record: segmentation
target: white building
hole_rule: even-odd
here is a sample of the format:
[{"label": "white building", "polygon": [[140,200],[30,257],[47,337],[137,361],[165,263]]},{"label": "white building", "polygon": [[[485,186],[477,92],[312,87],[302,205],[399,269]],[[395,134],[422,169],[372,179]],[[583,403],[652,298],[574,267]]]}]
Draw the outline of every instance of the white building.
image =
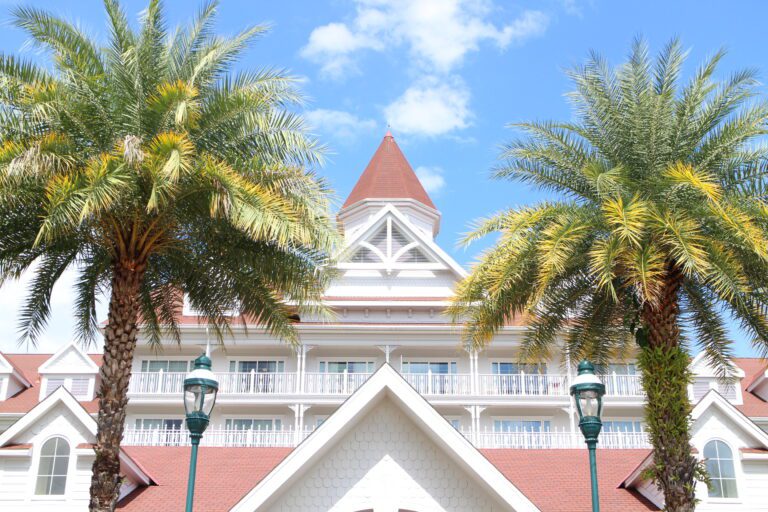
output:
[{"label": "white building", "polygon": [[[575,366],[564,353],[540,365],[516,365],[516,353],[525,327],[515,324],[504,327],[487,350],[479,353],[462,350],[458,330],[443,314],[454,284],[466,271],[435,243],[441,217],[391,135],[387,134],[337,216],[345,241],[337,279],[327,291],[327,302],[337,314],[333,321],[302,317],[297,325],[304,345],[296,352],[254,326],[234,328],[235,336],[210,356],[221,387],[216,407],[201,447],[195,510],[280,511],[510,511],[588,511],[590,502],[587,457],[568,391]],[[52,355],[0,354],[0,510],[86,510],[93,451],[99,356],[84,354],[73,344]],[[132,512],[182,509],[189,453],[181,399],[181,385],[192,360],[202,352],[208,339],[204,322],[187,308],[180,317],[182,346],[168,344],[159,355],[140,342],[135,357],[122,460],[125,479],[119,509]],[[693,442],[697,455],[718,471],[711,490],[699,485],[700,510],[768,510],[768,372],[762,359],[735,359],[740,371],[738,385],[723,386],[700,357],[691,362],[696,379],[690,390],[694,408]],[[598,460],[602,511],[659,510],[663,498],[641,475],[651,452],[644,432],[642,387],[632,361],[616,361],[603,374],[607,392]]]}]

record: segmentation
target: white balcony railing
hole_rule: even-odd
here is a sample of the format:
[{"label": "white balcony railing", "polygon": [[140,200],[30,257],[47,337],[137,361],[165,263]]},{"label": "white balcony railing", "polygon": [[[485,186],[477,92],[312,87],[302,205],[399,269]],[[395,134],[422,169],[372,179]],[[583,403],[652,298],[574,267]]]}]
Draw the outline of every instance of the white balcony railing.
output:
[{"label": "white balcony railing", "polygon": [[[447,374],[425,373],[421,374],[403,374],[404,378],[421,394],[433,396],[465,396],[472,395],[501,397],[510,396],[569,396],[568,376],[555,374],[477,374],[477,387],[474,391],[472,374]],[[306,372],[302,384],[294,372],[277,372],[265,373],[252,371],[243,373],[223,372],[215,373],[220,385],[219,395],[270,395],[301,394],[346,396],[358,389],[371,374],[367,373],[336,373]],[[133,372],[128,392],[134,395],[178,395],[182,394],[185,372]],[[625,375],[608,374],[599,376],[606,385],[606,394],[610,397],[643,397],[644,393],[639,375]]]},{"label": "white balcony railing", "polygon": [[346,371],[339,373],[307,372],[305,375],[305,383],[304,392],[308,394],[323,395],[347,395],[352,393],[356,390],[370,377],[371,373],[351,373]]},{"label": "white balcony railing", "polygon": [[403,374],[404,379],[411,384],[420,394],[427,395],[468,395],[472,394],[471,379],[471,375],[467,374],[444,374],[428,373],[420,374],[413,373],[409,374]]},{"label": "white balcony railing", "polygon": [[640,375],[620,375],[612,373],[610,374],[604,374],[599,376],[606,387],[606,396],[635,397],[645,396]]},{"label": "white balcony railing", "polygon": [[521,373],[517,374],[479,374],[479,394],[486,396],[564,396],[569,394],[566,376],[554,374],[530,374]]},{"label": "white balcony railing", "polygon": [[[477,432],[461,431],[464,436],[479,448],[550,449],[565,449],[584,448],[585,444],[581,432],[572,433],[566,431],[550,432],[507,432],[485,431]],[[237,430],[213,428],[207,430],[200,445],[216,447],[294,447],[313,432],[309,430]],[[141,429],[127,428],[124,433],[122,445],[127,446],[186,446],[190,444],[188,431],[184,429]],[[600,434],[598,448],[621,449],[633,449],[650,448],[647,433],[634,433],[615,432]]]},{"label": "white balcony railing", "polygon": [[181,395],[183,391],[183,382],[187,374],[183,372],[167,372],[159,371],[157,372],[133,372],[131,378],[129,386],[129,393],[136,394],[154,394],[163,395],[176,394]]},{"label": "white balcony railing", "polygon": [[287,394],[296,392],[296,374],[292,373],[276,372],[253,372],[227,373],[216,373],[217,380],[219,381],[219,394],[249,395],[252,394]]},{"label": "white balcony railing", "polygon": [[[291,447],[295,446],[310,434],[312,430],[304,430],[296,431],[291,429],[275,430],[239,430],[215,428],[207,429],[201,441],[201,446],[226,447]],[[124,431],[122,445],[127,446],[190,446],[189,432],[185,429],[139,429],[129,428]]]},{"label": "white balcony railing", "polygon": [[[586,447],[583,436],[580,432],[572,433],[567,431],[547,432],[499,432],[490,430],[478,432],[462,431],[462,434],[475,444],[479,448],[547,449],[570,449]],[[633,433],[617,432],[607,433],[600,433],[598,441],[598,448],[619,449],[643,449],[650,448],[648,436],[646,432]]]}]

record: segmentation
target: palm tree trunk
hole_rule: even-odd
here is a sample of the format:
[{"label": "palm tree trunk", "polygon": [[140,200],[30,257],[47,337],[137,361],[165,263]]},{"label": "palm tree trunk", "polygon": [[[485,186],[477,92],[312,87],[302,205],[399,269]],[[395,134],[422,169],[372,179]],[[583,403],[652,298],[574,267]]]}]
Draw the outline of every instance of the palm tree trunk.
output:
[{"label": "palm tree trunk", "polygon": [[120,262],[114,266],[108,317],[104,338],[104,357],[101,369],[101,383],[98,395],[99,402],[97,442],[95,448],[96,457],[93,465],[89,508],[91,512],[112,512],[115,508],[120,487],[120,463],[119,458],[120,444],[124,430],[127,395],[138,328],[139,294],[146,267],[145,263],[135,264]]},{"label": "palm tree trunk", "polygon": [[695,481],[697,461],[691,453],[690,418],[690,404],[687,391],[690,380],[689,356],[680,344],[680,333],[678,324],[679,306],[679,290],[683,280],[681,269],[673,262],[668,262],[663,290],[658,304],[644,304],[642,312],[643,327],[647,336],[647,345],[642,349],[639,360],[645,389],[647,394],[646,417],[654,453],[654,463],[652,473],[665,498],[665,510],[671,512],[693,512],[695,508]]}]

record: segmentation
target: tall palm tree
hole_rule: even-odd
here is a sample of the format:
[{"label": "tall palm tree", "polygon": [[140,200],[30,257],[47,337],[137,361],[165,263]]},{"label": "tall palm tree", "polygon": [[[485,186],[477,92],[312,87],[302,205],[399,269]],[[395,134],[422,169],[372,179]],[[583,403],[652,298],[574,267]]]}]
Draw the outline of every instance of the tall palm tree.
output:
[{"label": "tall palm tree", "polygon": [[653,61],[643,40],[636,40],[627,63],[613,69],[596,53],[582,66],[568,72],[576,90],[569,94],[575,113],[571,122],[530,122],[516,125],[526,136],[505,146],[495,178],[522,181],[555,193],[561,198],[533,206],[513,208],[479,222],[464,242],[498,233],[498,242],[480,257],[470,276],[459,285],[451,312],[465,323],[466,341],[482,348],[513,315],[523,315],[529,327],[522,344],[523,358],[542,358],[564,338],[565,348],[575,357],[590,357],[603,364],[636,348],[647,395],[646,417],[654,452],[653,478],[665,495],[667,511],[692,511],[695,503],[694,488],[699,469],[690,447],[688,387],[689,341],[699,346],[725,377],[731,370],[725,317],[733,314],[752,335],[760,349],[768,346],[767,296],[768,284],[768,209],[765,167],[761,165],[767,149],[752,143],[767,132],[768,106],[756,97],[754,71],[740,71],[721,83],[712,79],[723,52],[709,59],[685,85],[679,79],[686,54],[675,39]]},{"label": "tall palm tree", "polygon": [[7,55],[0,57],[0,282],[13,279],[29,268],[35,272],[21,317],[23,339],[35,340],[49,317],[51,289],[67,268],[78,273],[74,311],[81,340],[92,343],[97,332],[95,304],[100,293],[110,294],[106,326],[90,509],[96,511],[114,510],[120,484],[119,447],[124,428],[126,396],[139,325],[154,345],[167,338],[179,340],[176,322],[183,290],[192,306],[211,324],[220,338],[228,332],[231,319],[226,313],[236,308],[287,342],[298,342],[291,319],[299,308],[315,308],[328,277],[323,264],[336,235],[328,216],[329,188],[309,168],[318,163],[322,148],[305,133],[303,121],[289,109],[300,100],[289,77],[281,70],[230,72],[233,65],[265,27],[253,26],[228,39],[212,33],[216,2],[205,3],[191,25],[169,32],[160,0],[151,0],[135,30],[116,0],[104,0],[110,32],[106,47],[90,40],[80,28],[48,13],[32,8],[15,8],[12,18],[50,58],[50,69]]}]

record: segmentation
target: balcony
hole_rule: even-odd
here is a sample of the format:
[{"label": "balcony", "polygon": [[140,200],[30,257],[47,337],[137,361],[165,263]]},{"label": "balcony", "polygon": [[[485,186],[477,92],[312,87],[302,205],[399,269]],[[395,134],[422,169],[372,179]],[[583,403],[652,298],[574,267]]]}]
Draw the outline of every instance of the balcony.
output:
[{"label": "balcony", "polygon": [[[478,399],[512,397],[567,397],[569,393],[569,383],[567,375],[551,374],[467,374],[410,373],[402,375],[419,393],[431,397],[474,397]],[[219,395],[223,397],[273,396],[286,395],[305,395],[346,397],[358,389],[371,374],[367,373],[336,373],[306,372],[301,380],[294,372],[269,373],[252,371],[244,373],[223,372],[215,373],[220,385]],[[182,394],[185,373],[161,372],[134,372],[129,386],[129,395],[142,398],[165,397]],[[639,398],[645,396],[639,375],[621,375],[611,374],[600,376],[606,386],[607,397]]]},{"label": "balcony", "polygon": [[[501,432],[489,431],[481,432],[461,431],[463,435],[478,448],[537,449],[573,449],[586,447],[581,432]],[[224,447],[294,447],[311,434],[313,430],[238,430],[211,428],[206,431],[201,446]],[[184,429],[138,429],[126,428],[122,442],[122,446],[186,446],[190,444],[188,432]],[[643,432],[637,433],[612,432],[600,434],[598,447],[613,449],[645,449],[650,448],[647,434]]]}]

